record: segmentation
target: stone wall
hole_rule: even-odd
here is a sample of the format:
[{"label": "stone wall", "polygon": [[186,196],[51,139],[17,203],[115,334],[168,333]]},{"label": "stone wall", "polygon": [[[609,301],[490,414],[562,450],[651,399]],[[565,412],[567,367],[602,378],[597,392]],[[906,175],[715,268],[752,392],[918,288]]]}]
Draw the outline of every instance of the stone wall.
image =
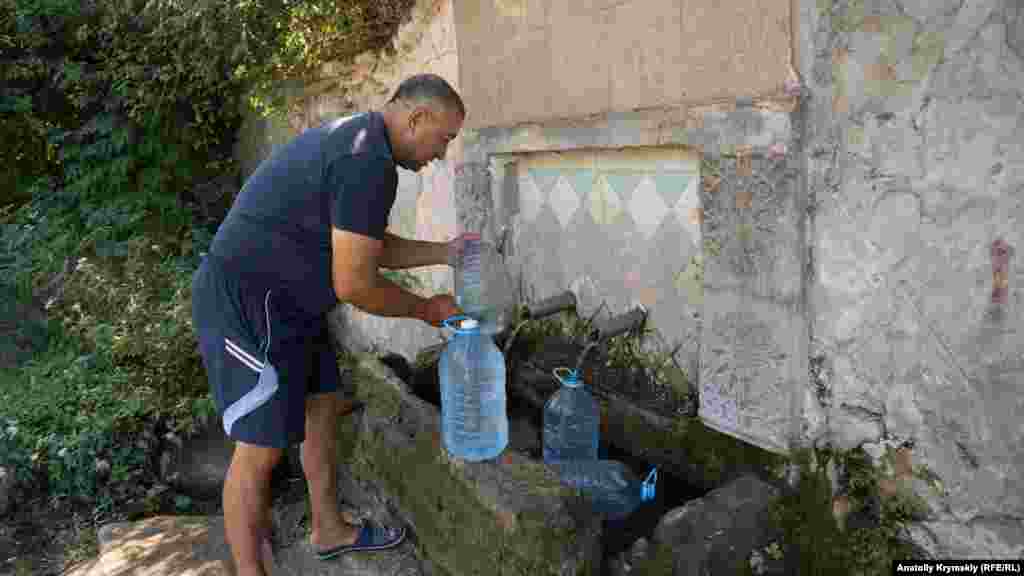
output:
[{"label": "stone wall", "polygon": [[792,35],[790,0],[734,0],[726,3],[709,0],[601,0],[586,2],[569,2],[553,0],[488,0],[456,3],[456,22],[459,41],[459,63],[465,98],[471,111],[467,122],[470,127],[500,126],[639,109],[777,93],[789,72]]},{"label": "stone wall", "polygon": [[[530,169],[572,151],[685,147],[700,156],[702,185],[697,213],[703,250],[698,263],[660,269],[679,282],[657,284],[676,293],[663,306],[697,307],[698,345],[681,350],[679,361],[699,377],[704,422],[768,449],[784,451],[792,440],[805,444],[828,442],[882,456],[891,448],[910,447],[913,475],[905,485],[929,504],[930,518],[914,528],[919,542],[940,556],[1024,556],[1024,409],[1022,268],[1016,261],[1024,232],[1024,8],[1018,0],[793,0],[792,21],[774,16],[728,39],[758,39],[768,55],[709,43],[724,8],[705,7],[702,14],[654,18],[676,3],[659,2],[642,17],[637,9],[613,21],[611,2],[587,3],[589,13],[571,13],[557,1],[497,0],[473,3],[423,2],[414,21],[402,29],[397,57],[363,57],[328,88],[307,87],[311,96],[289,131],[334,114],[380,105],[403,75],[424,69],[441,72],[467,96],[470,129],[452,145],[450,160],[416,175],[403,171],[392,226],[398,232],[438,240],[452,236],[466,215],[484,213],[491,231],[510,230],[509,270],[524,281],[523,299],[544,298],[557,282],[535,270],[560,269],[561,289],[574,288],[586,315],[613,289],[582,279],[622,272],[622,293],[614,297],[612,313],[656,295],[643,282],[630,284],[621,258],[590,258],[597,272],[566,275],[567,262],[592,247],[579,241],[573,253],[552,249],[546,261],[538,235],[523,234],[551,201],[555,180],[534,180]],[[341,306],[335,316],[350,347],[396,350],[408,357],[437,340],[437,332],[411,320],[378,319]],[[616,193],[619,204],[592,184],[577,191],[577,215],[599,222],[626,212],[637,187]],[[705,74],[654,49],[604,53],[632,33],[631,46],[661,46],[656,35],[672,28],[688,51],[701,49]],[[490,191],[458,199],[455,166],[491,173]],[[251,122],[244,149],[265,155],[271,130]],[[426,291],[451,287],[451,271],[440,269],[420,274]],[[802,104],[796,107],[781,88],[797,69],[804,84]],[[743,21],[763,3],[748,2],[733,15]],[[483,40],[504,39],[488,56]],[[784,31],[769,39],[772,21]],[[697,89],[705,104],[688,101]],[[574,35],[557,33],[572,22]],[[783,56],[780,41],[794,47]]]},{"label": "stone wall", "polygon": [[[422,0],[414,7],[411,20],[401,26],[393,41],[394,53],[364,54],[349,65],[330,63],[322,71],[323,80],[299,86],[286,86],[292,107],[287,119],[262,118],[252,110],[246,110],[247,119],[241,132],[236,155],[242,163],[244,177],[249,175],[272,150],[303,130],[336,117],[383,106],[403,79],[414,74],[428,72],[441,75],[459,90],[458,61],[451,0]],[[443,242],[455,236],[457,228],[454,195],[455,168],[462,157],[462,140],[460,136],[449,146],[448,157],[415,173],[399,168],[399,187],[388,230],[399,236]],[[440,332],[417,320],[374,317],[348,305],[341,305],[331,314],[337,334],[346,346],[355,350],[388,350],[401,353],[411,360],[422,347],[440,342]],[[407,272],[408,286],[425,295],[452,290],[454,278],[446,265]]]},{"label": "stone wall", "polygon": [[[650,352],[673,355],[700,387],[700,416],[706,425],[775,452],[786,452],[800,419],[797,395],[807,378],[803,304],[803,212],[793,99],[745,99],[723,104],[606,115],[580,120],[488,128],[466,132],[466,162],[489,164],[492,173],[490,219],[492,228],[510,230],[506,264],[529,302],[570,288],[576,295],[581,317],[619,315],[635,304],[652,303],[650,321],[656,335],[644,342]],[[699,198],[687,199],[690,177],[700,170]],[[610,177],[621,198],[611,202],[607,184]],[[702,250],[690,252],[696,236],[702,241]]]},{"label": "stone wall", "polygon": [[1015,262],[1024,237],[1024,6],[1017,0],[803,0],[801,5],[802,72],[808,86],[807,158],[812,217],[809,221],[813,260],[811,361],[814,368],[805,396],[805,436],[809,441],[830,439],[843,448],[863,445],[876,456],[890,446],[911,442],[915,477],[912,489],[929,502],[932,516],[915,530],[920,542],[943,557],[1024,556],[1024,335],[1023,268]]}]

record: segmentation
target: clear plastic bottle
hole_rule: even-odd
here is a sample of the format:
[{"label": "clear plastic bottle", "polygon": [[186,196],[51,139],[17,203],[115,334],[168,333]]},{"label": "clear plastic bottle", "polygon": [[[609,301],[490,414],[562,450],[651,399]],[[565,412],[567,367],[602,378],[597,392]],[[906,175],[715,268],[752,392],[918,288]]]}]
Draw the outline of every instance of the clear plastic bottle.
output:
[{"label": "clear plastic bottle", "polygon": [[553,375],[562,385],[545,404],[543,414],[543,458],[546,463],[550,463],[564,460],[596,460],[598,456],[600,425],[600,410],[597,402],[574,370],[563,368],[556,368]]},{"label": "clear plastic bottle", "polygon": [[451,455],[469,461],[479,461],[497,457],[508,445],[508,424],[505,393],[506,371],[504,357],[489,335],[482,334],[476,320],[461,315],[445,320],[444,326],[454,330],[454,334],[439,358],[439,373],[442,401],[442,437],[445,447]]},{"label": "clear plastic bottle", "polygon": [[657,469],[652,469],[646,480],[642,481],[622,462],[611,460],[576,460],[551,463],[550,467],[557,473],[563,483],[578,489],[591,503],[594,510],[606,514],[609,519],[618,520],[630,515],[643,503],[654,499],[656,494]]},{"label": "clear plastic bottle", "polygon": [[468,316],[479,321],[481,332],[488,334],[494,334],[500,331],[508,320],[509,309],[514,306],[511,287],[512,283],[500,255],[494,245],[483,240],[479,233],[465,233],[463,237],[463,249],[456,263],[454,279],[456,304]]},{"label": "clear plastic bottle", "polygon": [[474,233],[465,233],[463,237],[463,248],[456,265],[455,276],[455,293],[456,303],[463,312],[474,318],[478,318],[485,307],[483,300],[482,287],[483,282],[481,264],[483,245],[480,234]]}]

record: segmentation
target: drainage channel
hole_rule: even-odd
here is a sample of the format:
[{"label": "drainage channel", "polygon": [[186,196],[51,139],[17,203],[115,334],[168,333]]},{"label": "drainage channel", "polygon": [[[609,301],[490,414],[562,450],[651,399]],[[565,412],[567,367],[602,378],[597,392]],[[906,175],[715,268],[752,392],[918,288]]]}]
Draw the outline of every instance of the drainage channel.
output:
[{"label": "drainage channel", "polygon": [[[650,540],[659,521],[667,512],[705,494],[703,490],[689,484],[683,479],[659,468],[656,498],[645,504],[626,519],[614,522],[606,520],[602,540],[606,571],[610,558],[626,551],[639,538]],[[534,401],[520,397],[510,385],[507,400],[507,413],[510,424],[510,442],[509,449],[516,450],[535,460],[541,460],[542,408]],[[408,384],[416,396],[440,408],[440,384],[436,362],[414,369],[400,355],[390,355],[380,358],[382,362],[390,367],[396,375]],[[646,477],[652,466],[650,462],[610,443],[607,438],[601,437],[600,458],[622,461],[640,478]]]}]

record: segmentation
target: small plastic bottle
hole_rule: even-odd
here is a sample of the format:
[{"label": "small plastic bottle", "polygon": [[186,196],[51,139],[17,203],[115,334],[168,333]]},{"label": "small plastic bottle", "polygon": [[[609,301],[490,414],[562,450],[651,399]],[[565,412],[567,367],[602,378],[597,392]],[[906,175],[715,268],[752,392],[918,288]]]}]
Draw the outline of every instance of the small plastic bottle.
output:
[{"label": "small plastic bottle", "polygon": [[464,316],[455,316],[444,321],[444,326],[453,330],[454,335],[442,352],[439,362],[439,373],[442,401],[442,438],[445,447],[451,455],[469,461],[477,461],[496,458],[508,444],[508,424],[505,392],[506,370],[504,357],[489,335],[481,334],[478,321]]},{"label": "small plastic bottle", "polygon": [[563,483],[578,489],[592,504],[594,510],[606,514],[608,519],[619,520],[629,516],[643,503],[654,499],[656,494],[657,469],[653,467],[646,480],[642,481],[622,462],[611,460],[558,461],[550,465],[558,474]]},{"label": "small plastic bottle", "polygon": [[455,267],[455,292],[456,304],[469,316],[477,318],[484,309],[482,289],[482,278],[481,261],[483,245],[480,233],[465,233],[463,237],[463,248]]},{"label": "small plastic bottle", "polygon": [[493,244],[484,241],[479,233],[465,233],[463,237],[463,249],[456,263],[454,273],[455,295],[456,303],[465,314],[479,322],[481,333],[492,335],[502,330],[510,318],[510,309],[514,308],[514,297],[511,287],[512,281],[508,274],[501,256]]},{"label": "small plastic bottle", "polygon": [[550,463],[564,460],[598,460],[598,455],[600,428],[600,410],[597,402],[583,383],[576,371],[565,368],[556,368],[553,375],[562,385],[545,404],[543,414],[543,458],[546,463]]}]

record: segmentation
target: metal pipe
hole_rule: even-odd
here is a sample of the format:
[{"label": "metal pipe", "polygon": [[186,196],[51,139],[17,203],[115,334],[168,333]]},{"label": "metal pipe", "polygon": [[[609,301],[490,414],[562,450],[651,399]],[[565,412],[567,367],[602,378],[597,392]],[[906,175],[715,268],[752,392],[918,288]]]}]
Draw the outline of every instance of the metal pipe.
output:
[{"label": "metal pipe", "polygon": [[561,311],[576,308],[576,297],[572,291],[565,291],[565,292],[533,304],[527,305],[527,312],[528,318],[537,319],[552,315]]},{"label": "metal pipe", "polygon": [[527,319],[522,320],[516,325],[507,339],[506,339],[503,352],[507,358],[514,342],[516,337],[520,331],[526,324],[530,322],[530,318],[525,318]]},{"label": "metal pipe", "polygon": [[578,357],[575,368],[578,374],[582,374],[583,366],[587,356],[595,347],[604,345],[613,337],[639,328],[646,321],[646,311],[641,305],[630,311],[599,324],[590,333],[585,341],[584,348]]},{"label": "metal pipe", "polygon": [[532,320],[535,320],[555,314],[564,310],[575,308],[576,304],[575,296],[571,291],[567,291],[560,294],[530,305],[525,305],[525,318],[516,325],[511,332],[505,342],[503,351],[507,356],[518,334],[526,323]]},{"label": "metal pipe", "polygon": [[642,307],[638,307],[622,315],[611,318],[597,326],[591,337],[601,341],[605,341],[611,338],[638,328],[643,325],[646,319],[646,312]]},{"label": "metal pipe", "polygon": [[591,350],[596,347],[602,344],[602,341],[597,339],[592,339],[585,345],[583,350],[578,357],[575,366],[576,373],[582,378],[584,361]]}]

